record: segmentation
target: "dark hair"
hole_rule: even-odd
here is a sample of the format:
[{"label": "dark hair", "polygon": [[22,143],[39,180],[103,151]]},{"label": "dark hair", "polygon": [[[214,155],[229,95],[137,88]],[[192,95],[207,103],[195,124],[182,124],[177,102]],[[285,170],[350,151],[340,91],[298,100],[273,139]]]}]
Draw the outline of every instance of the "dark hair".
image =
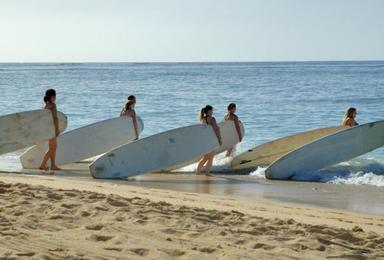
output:
[{"label": "dark hair", "polygon": [[56,91],[53,89],[50,89],[46,90],[44,98],[44,102],[46,103],[50,102],[52,96],[56,96]]},{"label": "dark hair", "polygon": [[236,104],[235,103],[231,103],[227,106],[227,110],[229,111],[233,109],[234,108],[236,108]]},{"label": "dark hair", "polygon": [[130,97],[129,95],[127,99],[130,101],[131,100],[136,100],[136,97],[134,95],[130,95]]},{"label": "dark hair", "polygon": [[134,100],[130,100],[126,103],[125,107],[125,111],[130,110],[131,105],[133,105],[135,103]]},{"label": "dark hair", "polygon": [[208,112],[212,110],[213,108],[212,106],[208,105],[206,105],[206,106],[202,108],[200,112],[199,119],[201,122],[204,119]]},{"label": "dark hair", "polygon": [[346,111],[344,116],[344,120],[349,119],[347,118],[352,118],[354,113],[358,112],[357,111],[357,109],[353,107],[349,107]]}]

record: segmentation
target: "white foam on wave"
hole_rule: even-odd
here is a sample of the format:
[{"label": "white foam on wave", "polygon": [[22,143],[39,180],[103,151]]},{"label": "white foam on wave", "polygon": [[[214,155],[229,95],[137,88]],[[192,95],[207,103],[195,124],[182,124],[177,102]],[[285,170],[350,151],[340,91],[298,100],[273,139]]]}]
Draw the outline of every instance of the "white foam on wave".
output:
[{"label": "white foam on wave", "polygon": [[337,177],[330,181],[329,182],[329,183],[340,184],[363,185],[371,185],[375,186],[384,187],[384,175],[378,175],[371,172],[366,173],[361,171],[362,172],[353,173],[345,177]]},{"label": "white foam on wave", "polygon": [[296,174],[292,179],[302,181],[313,181],[337,184],[362,185],[370,185],[374,186],[383,187],[384,185],[384,163],[375,159],[371,158],[359,158],[346,162],[341,163],[331,167],[321,170]]},{"label": "white foam on wave", "polygon": [[[230,162],[231,162],[233,158],[231,156],[227,157],[226,158],[225,153],[223,153],[216,155],[214,158],[212,169],[212,172],[225,172],[232,171],[234,170],[230,168]],[[174,171],[181,172],[193,172],[196,170],[198,163],[194,163],[194,164],[189,165],[176,170]]]},{"label": "white foam on wave", "polygon": [[260,177],[265,178],[265,171],[267,167],[257,167],[257,169],[251,172],[250,173],[249,175],[257,177]]},{"label": "white foam on wave", "polygon": [[21,165],[19,158],[21,154],[21,152],[14,152],[10,153],[4,154],[0,156],[0,172],[1,170],[8,171],[19,170],[22,168]]}]

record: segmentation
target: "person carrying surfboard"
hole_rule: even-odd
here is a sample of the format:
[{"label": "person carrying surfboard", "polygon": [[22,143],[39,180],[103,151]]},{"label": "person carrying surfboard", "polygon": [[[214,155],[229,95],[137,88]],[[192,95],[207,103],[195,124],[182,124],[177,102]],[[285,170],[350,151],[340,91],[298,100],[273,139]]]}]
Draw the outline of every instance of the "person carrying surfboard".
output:
[{"label": "person carrying surfboard", "polygon": [[[237,115],[235,114],[236,110],[236,104],[234,103],[230,103],[227,107],[228,113],[225,115],[224,120],[230,120],[234,121],[235,126],[239,139],[240,143],[241,142],[243,137],[241,131],[240,122]],[[230,156],[231,153],[233,149],[233,147],[229,149],[228,149],[226,153],[226,157]]]},{"label": "person carrying surfboard", "polygon": [[[213,115],[213,107],[209,105],[206,105],[205,107],[201,109],[199,117],[201,124],[205,124],[210,125],[212,126],[217,138],[220,145],[222,145],[222,140],[221,138],[220,129],[217,124],[215,118],[211,115]],[[211,176],[210,171],[212,166],[214,155],[215,155],[215,151],[209,153],[204,155],[202,159],[200,160],[196,169],[196,175],[200,175],[201,171],[201,170],[206,163],[206,165],[205,172],[206,170],[206,176]]]},{"label": "person carrying surfboard", "polygon": [[57,137],[59,136],[60,132],[59,127],[59,123],[56,105],[55,103],[56,99],[56,91],[53,89],[48,89],[45,93],[44,99],[45,105],[44,109],[47,109],[51,111],[53,117],[53,121],[55,130],[55,137],[49,140],[48,146],[48,150],[45,154],[43,158],[42,162],[39,168],[41,170],[45,170],[46,168],[46,164],[50,158],[51,162],[51,170],[60,170],[60,168],[56,166],[55,157],[56,159],[57,141]]},{"label": "person carrying surfboard", "polygon": [[137,122],[136,113],[134,109],[135,107],[136,102],[135,99],[132,99],[128,101],[123,109],[120,114],[120,116],[124,116],[131,117],[132,119],[135,132],[136,138],[133,140],[138,140],[139,136],[138,126]]},{"label": "person carrying surfboard", "polygon": [[355,120],[357,113],[357,109],[353,107],[349,107],[345,113],[343,120],[343,126],[351,126],[349,127],[357,126],[358,124]]}]

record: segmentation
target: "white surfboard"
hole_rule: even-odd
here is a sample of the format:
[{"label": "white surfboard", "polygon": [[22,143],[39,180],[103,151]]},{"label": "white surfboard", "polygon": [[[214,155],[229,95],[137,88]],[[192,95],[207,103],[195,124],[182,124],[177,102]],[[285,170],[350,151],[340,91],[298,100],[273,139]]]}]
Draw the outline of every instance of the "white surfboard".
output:
[{"label": "white surfboard", "polygon": [[[234,121],[230,120],[226,120],[226,121],[219,123],[218,126],[219,126],[222,139],[222,144],[216,151],[216,153],[220,153],[225,151],[233,147],[240,142],[240,141],[236,128]],[[244,137],[245,133],[243,124],[239,121],[242,137]]]},{"label": "white surfboard", "polygon": [[334,127],[330,127],[318,129],[302,132],[274,140],[260,145],[246,151],[234,157],[231,163],[231,167],[235,169],[240,169],[253,168],[259,166],[265,166],[270,164],[274,161],[286,154],[308,143],[320,138],[344,129],[347,127],[341,126],[336,126]]},{"label": "white surfboard", "polygon": [[[55,136],[55,132],[51,110],[43,109],[39,110],[35,110],[16,113],[3,116],[0,117],[0,154],[16,151],[31,146],[49,139]],[[67,117],[62,113],[58,111],[59,127],[60,131],[64,131],[67,126]]]},{"label": "white surfboard", "polygon": [[272,179],[288,179],[297,173],[303,173],[321,169],[342,162],[349,160],[378,148],[384,145],[384,120],[362,125],[346,129],[314,141],[301,147],[282,157],[271,164],[265,171],[266,177]]},{"label": "white surfboard", "polygon": [[[226,121],[219,123],[218,126],[219,126],[222,140],[222,145],[216,149],[215,148],[215,153],[218,154],[223,152],[233,147],[240,142],[234,121],[230,120],[226,120]],[[165,169],[161,170],[164,172],[167,172],[175,170],[189,165],[197,162],[202,158],[197,158],[196,161],[191,162],[191,161],[186,162],[185,164],[179,165]],[[244,137],[245,134],[244,127],[242,123],[243,122],[239,122],[242,135]]]},{"label": "white surfboard", "polygon": [[[132,141],[135,137],[134,129],[132,119],[131,117],[117,117],[92,124],[66,132],[58,137],[58,145],[56,153],[56,165],[63,165],[82,160],[104,153],[121,145]],[[21,163],[24,168],[37,169],[40,165],[43,157],[48,148],[48,144],[46,141],[45,143],[35,146],[28,150],[20,157]],[[139,132],[143,131],[143,123],[141,119],[137,117]]]},{"label": "white surfboard", "polygon": [[119,147],[105,154],[93,162],[90,166],[91,175],[95,178],[124,178],[141,174],[158,171],[176,166],[194,162],[203,155],[210,152],[219,147],[217,138],[211,126],[198,124],[190,126],[178,128],[154,135],[136,141]]}]

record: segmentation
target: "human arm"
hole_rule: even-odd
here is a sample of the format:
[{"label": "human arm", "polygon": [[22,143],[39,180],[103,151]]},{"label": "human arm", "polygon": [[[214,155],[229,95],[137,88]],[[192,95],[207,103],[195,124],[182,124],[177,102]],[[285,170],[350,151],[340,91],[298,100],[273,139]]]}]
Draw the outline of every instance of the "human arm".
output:
[{"label": "human arm", "polygon": [[137,120],[136,114],[133,110],[132,115],[132,119],[135,132],[135,136],[136,136],[135,140],[138,140],[139,138],[139,134]]}]

